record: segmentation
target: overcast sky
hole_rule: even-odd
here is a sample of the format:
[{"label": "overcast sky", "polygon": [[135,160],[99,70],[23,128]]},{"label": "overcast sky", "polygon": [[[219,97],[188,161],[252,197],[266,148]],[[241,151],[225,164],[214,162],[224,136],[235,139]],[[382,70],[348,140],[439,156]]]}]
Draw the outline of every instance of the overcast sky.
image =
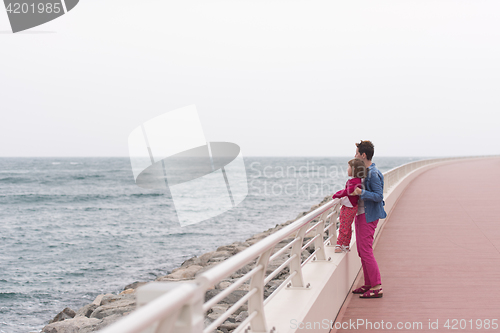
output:
[{"label": "overcast sky", "polygon": [[235,142],[241,147],[243,156],[350,156],[354,154],[354,142],[364,139],[373,140],[377,156],[443,156],[500,154],[498,140],[500,72],[500,2],[475,0],[313,1],[224,1],[82,0],[71,12],[53,21],[23,33],[11,34],[6,12],[0,9],[0,156],[128,156],[128,136],[132,130],[153,117],[187,105],[196,104],[207,140]]}]

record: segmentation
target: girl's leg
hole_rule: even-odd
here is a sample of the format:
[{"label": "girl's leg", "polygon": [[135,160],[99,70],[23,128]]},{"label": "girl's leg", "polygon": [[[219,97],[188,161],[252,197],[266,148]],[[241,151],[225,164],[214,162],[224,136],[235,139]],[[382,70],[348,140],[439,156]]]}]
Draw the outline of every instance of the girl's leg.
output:
[{"label": "girl's leg", "polygon": [[344,229],[345,237],[341,245],[346,246],[344,247],[349,247],[350,245],[352,234],[352,224],[356,215],[357,210],[357,206],[355,207],[346,207],[346,209],[344,215]]},{"label": "girl's leg", "polygon": [[[350,238],[351,236],[347,230],[352,228],[348,222],[348,207],[342,205],[339,216],[340,223],[339,230],[339,234],[337,240],[337,246],[341,246],[345,244],[347,238],[349,238],[349,242],[350,242]],[[349,224],[349,226],[346,225]]]}]

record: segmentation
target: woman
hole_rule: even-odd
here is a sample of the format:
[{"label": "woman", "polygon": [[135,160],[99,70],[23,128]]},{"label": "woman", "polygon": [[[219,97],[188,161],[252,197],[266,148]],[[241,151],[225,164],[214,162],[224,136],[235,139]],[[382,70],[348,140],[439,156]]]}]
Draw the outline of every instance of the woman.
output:
[{"label": "woman", "polygon": [[364,162],[367,169],[367,176],[364,182],[364,189],[357,188],[351,195],[359,195],[358,208],[357,215],[355,219],[356,240],[358,253],[361,259],[365,282],[363,286],[357,289],[353,290],[353,293],[360,294],[360,298],[378,298],[383,296],[383,291],[381,285],[381,278],[379,268],[374,256],[372,247],[373,243],[375,230],[379,221],[387,216],[384,207],[383,195],[384,177],[375,164],[371,162],[374,152],[374,145],[369,141],[362,141],[356,144],[356,153],[355,158],[359,158]]}]

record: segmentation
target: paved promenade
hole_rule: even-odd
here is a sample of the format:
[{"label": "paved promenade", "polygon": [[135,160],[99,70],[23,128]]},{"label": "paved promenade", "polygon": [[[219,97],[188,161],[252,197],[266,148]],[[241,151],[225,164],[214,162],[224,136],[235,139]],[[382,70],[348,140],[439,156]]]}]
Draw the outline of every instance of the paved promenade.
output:
[{"label": "paved promenade", "polygon": [[[361,299],[351,292],[337,318],[338,323],[369,321],[373,326],[364,324],[354,329],[352,325],[347,329],[334,330],[330,332],[393,332],[397,331],[442,332],[456,331],[461,332],[500,332],[500,158],[459,161],[436,167],[425,172],[410,183],[396,204],[375,244],[375,255],[381,272],[384,297],[377,299]],[[354,289],[364,284],[361,272],[354,285]],[[497,319],[498,328],[491,327],[492,319]],[[488,330],[483,329],[488,319],[490,323]],[[449,318],[450,329],[444,327]],[[387,330],[388,322],[392,324],[392,329]],[[431,322],[433,327],[439,329],[428,329]],[[478,329],[480,323],[483,328]]]}]

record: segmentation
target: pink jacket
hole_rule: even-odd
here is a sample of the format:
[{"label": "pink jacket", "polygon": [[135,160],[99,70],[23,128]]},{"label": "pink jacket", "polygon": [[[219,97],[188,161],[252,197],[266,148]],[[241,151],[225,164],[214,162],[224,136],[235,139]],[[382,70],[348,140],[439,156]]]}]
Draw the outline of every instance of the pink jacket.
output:
[{"label": "pink jacket", "polygon": [[339,191],[335,193],[332,197],[333,199],[337,198],[341,198],[345,196],[347,196],[353,207],[357,205],[358,204],[359,196],[356,195],[352,196],[348,194],[352,193],[357,187],[361,188],[362,180],[359,178],[350,178],[346,183],[345,189]]}]

